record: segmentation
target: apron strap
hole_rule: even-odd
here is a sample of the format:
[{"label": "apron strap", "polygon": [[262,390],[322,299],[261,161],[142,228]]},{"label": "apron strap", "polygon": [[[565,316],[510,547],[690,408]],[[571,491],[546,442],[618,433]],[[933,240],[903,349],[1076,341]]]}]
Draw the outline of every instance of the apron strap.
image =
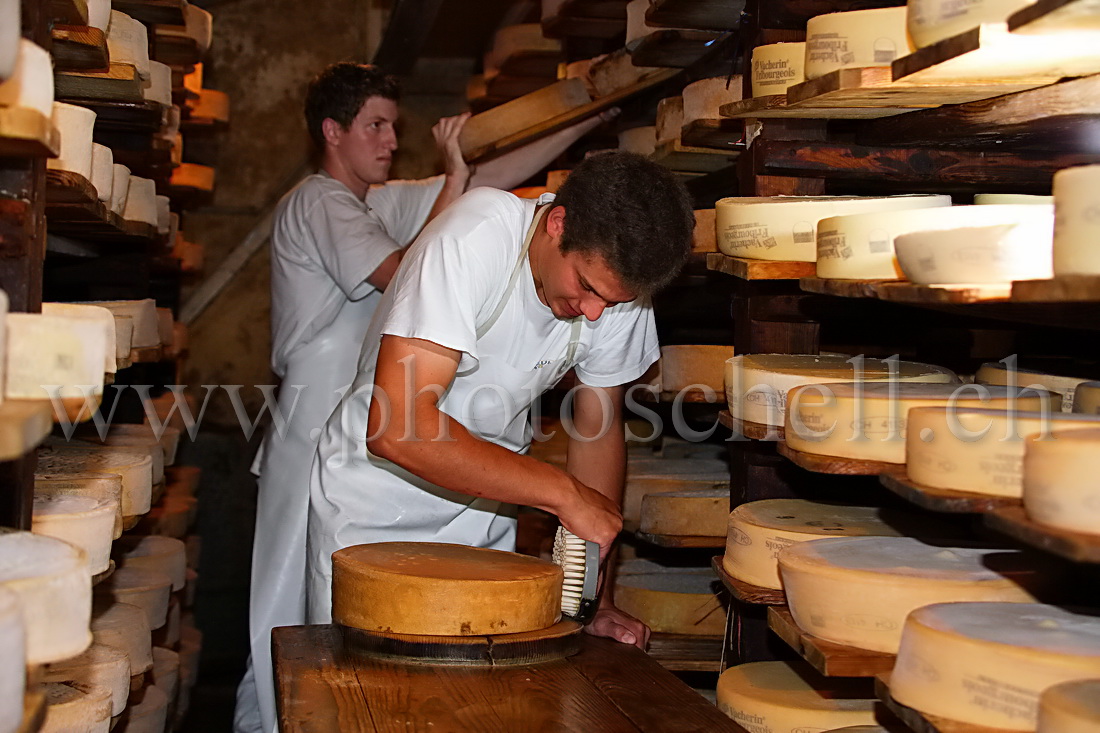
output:
[{"label": "apron strap", "polygon": [[488,332],[500,317],[514,288],[522,269],[523,263],[526,257],[535,232],[542,217],[549,208],[545,207],[536,211],[533,220],[526,233],[520,254],[516,261],[505,289],[500,300],[486,322],[477,328],[475,337],[479,340]]}]

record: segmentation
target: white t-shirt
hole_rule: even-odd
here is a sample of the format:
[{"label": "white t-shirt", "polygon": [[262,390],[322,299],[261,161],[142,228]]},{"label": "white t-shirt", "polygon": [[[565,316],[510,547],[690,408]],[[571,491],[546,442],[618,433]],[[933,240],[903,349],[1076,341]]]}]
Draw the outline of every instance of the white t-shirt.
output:
[{"label": "white t-shirt", "polygon": [[416,181],[392,181],[370,188],[366,202],[357,199],[346,186],[322,172],[306,177],[282,199],[277,209],[272,235],[272,369],[283,377],[289,357],[335,320],[346,302],[378,297],[378,293],[365,279],[392,253],[407,245],[418,233],[442,187],[443,175]]}]

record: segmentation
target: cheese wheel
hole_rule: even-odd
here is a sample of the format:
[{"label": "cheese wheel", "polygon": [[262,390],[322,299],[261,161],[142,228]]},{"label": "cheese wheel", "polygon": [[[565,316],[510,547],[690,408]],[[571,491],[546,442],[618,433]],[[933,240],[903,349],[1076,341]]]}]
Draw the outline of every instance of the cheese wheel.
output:
[{"label": "cheese wheel", "polygon": [[188,4],[183,7],[185,24],[181,26],[173,25],[161,25],[157,27],[157,34],[161,36],[193,39],[195,43],[200,56],[206,55],[212,40],[212,14],[196,6]]},{"label": "cheese wheel", "polygon": [[113,165],[113,151],[106,146],[93,142],[93,152],[91,174],[91,181],[97,193],[98,199],[109,206],[113,189],[114,174]]},{"label": "cheese wheel", "polygon": [[153,647],[153,653],[154,663],[152,673],[153,683],[156,687],[165,692],[169,700],[174,700],[179,687],[180,658],[177,652],[161,647]]},{"label": "cheese wheel", "polygon": [[906,8],[902,6],[824,14],[810,18],[806,27],[806,45],[805,74],[807,79],[814,79],[840,69],[888,66],[896,59],[910,53],[913,49],[906,30]]},{"label": "cheese wheel", "polygon": [[643,126],[621,131],[619,135],[619,149],[647,156],[652,155],[656,146],[655,126]]},{"label": "cheese wheel", "polygon": [[67,683],[48,682],[44,687],[46,702],[45,719],[38,733],[69,733],[76,731],[91,733],[109,733],[113,705],[111,689],[98,685],[73,682]]},{"label": "cheese wheel", "polygon": [[717,702],[719,709],[745,729],[754,733],[777,732],[825,731],[839,727],[874,723],[875,700],[868,697],[866,690],[850,679],[823,677],[799,662],[797,666],[786,662],[772,661],[743,664],[727,669],[719,678],[717,685]]},{"label": "cheese wheel", "polygon": [[815,262],[817,254],[816,227],[820,219],[848,214],[930,208],[944,205],[942,197],[934,195],[901,195],[886,197],[803,196],[739,197],[723,198],[716,202],[716,225],[718,244],[721,251],[729,256],[766,260]]},{"label": "cheese wheel", "polygon": [[117,648],[99,643],[93,643],[84,653],[69,659],[47,665],[44,675],[44,681],[54,683],[79,683],[85,685],[96,685],[107,689],[111,692],[112,716],[121,714],[127,705],[131,681],[130,662],[125,652]]},{"label": "cheese wheel", "polygon": [[93,128],[97,116],[95,112],[84,107],[58,102],[53,102],[52,120],[60,135],[60,148],[58,157],[47,159],[47,168],[75,173],[90,181],[92,176],[93,140]]},{"label": "cheese wheel", "polygon": [[122,362],[129,363],[130,354],[133,348],[134,323],[134,319],[130,317],[116,314],[113,317],[115,325],[115,346],[114,353],[116,362]]},{"label": "cheese wheel", "polygon": [[74,444],[60,444],[51,441],[39,448],[37,476],[60,477],[74,477],[92,474],[115,474],[121,477],[122,492],[121,498],[123,516],[136,516],[149,511],[152,485],[152,461],[147,453],[121,448],[104,448],[84,447]]},{"label": "cheese wheel", "polygon": [[1014,221],[994,225],[918,231],[895,237],[895,250],[899,266],[906,277],[914,283],[939,285],[1009,283],[1016,280],[1049,279],[1052,275],[1053,213],[1045,205],[1015,206]]},{"label": "cheese wheel", "polygon": [[[136,452],[143,452],[149,454],[151,461],[151,477],[153,484],[160,484],[165,480],[164,469],[165,458],[163,448],[158,440],[151,436],[129,434],[109,433],[104,439],[100,439],[97,435],[81,432],[82,443],[86,442],[91,447],[113,447],[132,448]],[[84,447],[81,443],[75,447]]]},{"label": "cheese wheel", "polygon": [[898,516],[880,508],[843,505],[796,499],[770,499],[745,503],[734,509],[728,516],[727,540],[722,566],[731,576],[751,585],[778,590],[782,588],[778,567],[778,555],[781,550],[797,543],[829,537],[848,536],[901,536]]},{"label": "cheese wheel", "polygon": [[949,547],[927,544],[911,537],[839,537],[800,543],[779,551],[780,574],[789,606],[796,623],[805,631],[828,641],[873,651],[897,653],[905,618],[911,611],[931,603],[973,601],[1034,602],[1033,589],[1054,583],[1053,568],[1043,566],[1039,559],[1024,552],[966,547]]},{"label": "cheese wheel", "polygon": [[[61,303],[43,302],[41,306],[41,314],[46,315],[87,320],[101,322],[107,334],[107,343],[111,345],[117,342],[116,322],[110,311],[101,307],[74,303]],[[109,348],[105,352],[104,365],[104,373],[116,373],[117,363],[113,349]]]},{"label": "cheese wheel", "polygon": [[1100,229],[1097,213],[1100,200],[1095,191],[1100,179],[1100,164],[1063,169],[1056,172],[1053,178],[1053,188],[1055,215],[1053,247],[1053,271],[1055,275],[1100,275],[1100,254],[1095,246]]},{"label": "cheese wheel", "polygon": [[68,496],[87,497],[108,503],[112,508],[114,516],[111,538],[116,539],[122,534],[122,507],[121,503],[122,483],[120,476],[109,474],[96,474],[77,477],[41,475],[34,476],[34,495],[36,499],[40,496]]},{"label": "cheese wheel", "polygon": [[[170,200],[168,196],[156,195],[155,202],[157,210],[157,228],[159,234],[168,234],[171,226],[170,217],[171,217]],[[167,343],[171,341],[162,339],[162,343]]]},{"label": "cheese wheel", "polygon": [[1023,460],[1023,502],[1028,515],[1034,521],[1057,528],[1100,536],[1100,489],[1096,482],[1097,470],[1100,466],[1100,428],[1092,428],[1059,432],[1049,440],[1036,435],[1027,440]]},{"label": "cheese wheel", "polygon": [[163,733],[166,729],[169,699],[163,690],[154,684],[145,687],[142,701],[130,707],[128,722],[126,728],[127,733]]},{"label": "cheese wheel", "polygon": [[106,34],[109,27],[111,8],[111,4],[110,0],[88,0],[87,4],[88,10],[88,26],[98,29]]},{"label": "cheese wheel", "polygon": [[8,313],[6,320],[8,358],[5,397],[13,399],[85,398],[103,394],[104,367],[113,337],[101,321],[31,313]]},{"label": "cheese wheel", "polygon": [[906,462],[907,415],[911,408],[938,406],[1004,408],[1035,411],[1060,409],[1060,397],[1054,393],[1001,386],[867,382],[862,384],[840,383],[799,388],[790,392],[784,435],[789,447],[799,451],[843,458],[901,464]]},{"label": "cheese wheel", "polygon": [[788,88],[805,81],[804,65],[806,44],[802,42],[778,43],[758,46],[752,50],[751,75],[752,93],[754,97],[785,94]]},{"label": "cheese wheel", "polygon": [[730,414],[735,418],[766,425],[783,426],[787,405],[789,391],[805,385],[856,380],[858,368],[862,382],[884,381],[888,379],[906,382],[954,383],[959,381],[954,373],[942,367],[914,362],[870,359],[840,355],[751,354],[733,357],[726,362],[725,387]]},{"label": "cheese wheel", "polygon": [[627,50],[633,50],[643,38],[655,30],[648,26],[645,20],[645,14],[651,4],[651,0],[631,0],[626,7],[627,21],[625,39],[625,46]]},{"label": "cheese wheel", "polygon": [[113,166],[114,181],[113,179],[112,194],[110,208],[113,213],[121,216],[124,210],[128,196],[131,175],[129,168],[116,162]]},{"label": "cheese wheel", "polygon": [[973,203],[976,205],[1053,205],[1055,202],[1053,196],[1021,194],[1001,194],[993,193],[991,194],[975,194]]},{"label": "cheese wheel", "polygon": [[177,647],[180,639],[181,620],[182,612],[180,599],[174,595],[169,604],[166,623],[154,633],[154,649],[159,646],[170,647]]},{"label": "cheese wheel", "polygon": [[125,653],[129,661],[131,677],[142,674],[152,668],[153,662],[152,657],[151,632],[145,612],[140,608],[129,604],[114,602],[106,598],[98,598],[93,609],[90,627],[96,643],[112,647]]},{"label": "cheese wheel", "polygon": [[156,226],[157,220],[155,197],[155,182],[150,179],[131,175],[125,207],[121,215],[127,221],[140,222]]},{"label": "cheese wheel", "polygon": [[1072,411],[1076,413],[1097,415],[1100,414],[1100,381],[1090,381],[1079,383],[1075,389]]},{"label": "cheese wheel", "polygon": [[[103,301],[87,301],[87,304],[100,306],[106,308],[116,315],[128,316],[134,320],[133,348],[146,348],[160,345],[155,301],[151,299],[141,300]],[[138,178],[134,180],[153,182],[146,179]]]},{"label": "cheese wheel", "polygon": [[896,664],[890,682],[891,695],[902,705],[954,721],[1003,730],[1036,731],[1039,697],[1044,689],[1062,682],[1100,676],[1100,620],[1095,616],[1078,614],[1050,605],[1022,603],[943,603],[916,609],[906,621]]},{"label": "cheese wheel", "polygon": [[91,603],[91,582],[86,558],[80,549],[63,541],[30,533],[0,528],[0,586],[18,595],[23,612],[26,634],[27,664],[42,664],[72,657],[84,651],[91,642],[88,626]]},{"label": "cheese wheel", "polygon": [[725,533],[730,494],[729,487],[656,493],[644,496],[642,500],[640,530],[646,533],[658,535],[720,537]]},{"label": "cheese wheel", "polygon": [[975,376],[975,382],[983,384],[1033,387],[1060,394],[1062,398],[1062,412],[1071,412],[1074,401],[1074,394],[1077,386],[1090,380],[1084,378],[1053,375],[1043,372],[1019,368],[1013,363],[1011,367],[1001,362],[988,362],[981,365]]},{"label": "cheese wheel", "polygon": [[1100,427],[1100,416],[1086,416],[1069,413],[1024,412],[1005,409],[919,407],[909,411],[907,418],[906,456],[907,474],[912,481],[925,486],[988,495],[1020,498],[1023,494],[1023,460],[1028,437],[1038,433],[1056,441],[1065,432],[1091,427]]},{"label": "cheese wheel", "polygon": [[713,589],[716,580],[713,574],[686,574],[669,572],[633,574],[617,578],[614,590],[614,602],[618,608],[642,621],[654,631],[689,635],[722,636],[725,630],[726,614]]},{"label": "cheese wheel", "polygon": [[128,567],[124,565],[119,567],[105,580],[96,587],[95,592],[97,596],[132,605],[141,608],[145,613],[150,629],[160,628],[165,623],[172,587],[172,579],[163,573],[139,567]]},{"label": "cheese wheel", "polygon": [[185,546],[183,541],[173,538],[151,535],[149,536],[129,536],[122,538],[116,543],[115,552],[121,567],[141,568],[162,573],[171,579],[171,590],[176,591],[183,589],[186,579],[186,561]]},{"label": "cheese wheel", "polygon": [[118,505],[107,500],[84,496],[60,494],[44,494],[36,493],[33,500],[32,515],[32,532],[65,541],[79,548],[86,554],[89,574],[96,575],[109,569],[111,549]]},{"label": "cheese wheel", "polygon": [[547,628],[558,622],[563,575],[560,567],[551,562],[497,550],[436,543],[387,542],[348,547],[333,553],[332,586],[332,621],[356,628],[404,634],[460,636],[527,632]]},{"label": "cheese wheel", "polygon": [[8,76],[0,84],[0,106],[24,108],[34,110],[46,117],[52,117],[54,101],[54,91],[52,61],[50,55],[46,50],[29,40],[17,37],[20,26],[17,20],[14,26],[17,40],[12,40],[13,46],[4,45],[0,52],[0,56],[7,50],[14,55],[14,63]]},{"label": "cheese wheel", "polygon": [[658,145],[671,141],[679,141],[684,122],[683,97],[672,97],[662,99],[657,103],[656,136]]},{"label": "cheese wheel", "polygon": [[0,722],[0,729],[7,733],[18,729],[18,725],[24,714],[24,697],[26,678],[26,639],[25,624],[21,603],[17,594],[0,586]]},{"label": "cheese wheel", "polygon": [[722,461],[711,459],[651,459],[644,461],[628,461],[623,497],[623,519],[629,521],[639,521],[641,514],[641,504],[645,495],[664,492],[729,487],[729,466]]},{"label": "cheese wheel", "polygon": [[21,4],[19,0],[0,0],[0,85],[13,74],[17,60],[21,38]]},{"label": "cheese wheel", "polygon": [[171,69],[168,65],[155,61],[149,61],[150,79],[144,84],[142,93],[145,100],[155,102],[166,107],[172,106],[172,94]]},{"label": "cheese wheel", "polygon": [[1036,733],[1094,733],[1100,725],[1100,679],[1091,679],[1063,682],[1045,689],[1040,695]]},{"label": "cheese wheel", "polygon": [[109,55],[112,63],[121,63],[133,65],[142,80],[147,81],[151,78],[148,33],[144,24],[119,11],[111,10],[107,33],[107,40]]},{"label": "cheese wheel", "polygon": [[721,116],[719,110],[721,105],[742,100],[742,83],[741,75],[725,75],[698,80],[687,85],[682,89],[683,104],[683,126],[699,120],[717,119]]},{"label": "cheese wheel", "polygon": [[907,27],[911,38],[916,47],[921,48],[968,31],[986,23],[1004,23],[1015,11],[1033,4],[1036,0],[969,0],[964,3],[952,2],[948,0],[908,0]]},{"label": "cheese wheel", "polygon": [[660,385],[662,391],[678,392],[700,384],[709,387],[717,393],[722,393],[726,361],[732,357],[733,347],[729,345],[674,345],[661,347],[660,370]]}]

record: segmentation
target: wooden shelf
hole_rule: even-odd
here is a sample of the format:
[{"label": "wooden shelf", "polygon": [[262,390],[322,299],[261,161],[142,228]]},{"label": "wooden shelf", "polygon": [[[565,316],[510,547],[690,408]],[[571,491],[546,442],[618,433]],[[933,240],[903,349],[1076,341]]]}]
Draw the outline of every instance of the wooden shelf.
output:
[{"label": "wooden shelf", "polygon": [[655,162],[673,171],[693,173],[707,173],[728,168],[735,164],[737,156],[706,148],[690,147],[682,144],[675,140],[670,140],[658,145],[650,157]]},{"label": "wooden shelf", "polygon": [[786,93],[746,99],[722,105],[719,112],[727,118],[744,119],[749,118],[762,119],[872,119],[897,115],[912,111],[907,108],[871,107],[840,107],[788,106]]},{"label": "wooden shelf", "polygon": [[1100,275],[1069,275],[1046,280],[1017,281],[1012,284],[1010,300],[1014,302],[1055,303],[1086,302],[1100,302]]},{"label": "wooden shelf", "polygon": [[744,130],[744,123],[728,119],[701,119],[693,121],[681,129],[680,141],[682,145],[721,151],[728,154],[738,155],[746,149]]},{"label": "wooden shelf", "polygon": [[154,363],[162,361],[164,357],[163,346],[156,346],[154,347],[145,347],[132,349],[128,359],[131,364],[138,363]]},{"label": "wooden shelf", "polygon": [[156,227],[142,222],[126,221],[109,209],[98,197],[90,182],[78,174],[66,171],[48,170],[46,176],[46,207],[47,227],[50,233],[73,236],[79,239],[108,240],[116,244],[134,244],[145,245],[157,238]]},{"label": "wooden shelf", "polygon": [[105,71],[109,69],[109,53],[104,32],[100,29],[88,26],[70,25],[56,25],[51,29],[52,47],[51,54],[55,69],[63,71],[84,70]]},{"label": "wooden shelf", "polygon": [[108,72],[73,71],[57,71],[54,75],[55,97],[60,101],[66,101],[82,99],[133,102],[144,102],[143,84],[134,66],[130,64],[112,62]]},{"label": "wooden shelf", "polygon": [[48,14],[50,19],[60,23],[72,25],[88,25],[88,8],[86,0],[48,0]]},{"label": "wooden shelf", "polygon": [[876,298],[875,286],[890,281],[876,280],[846,280],[809,277],[800,279],[800,287],[803,291],[839,297],[854,298]]},{"label": "wooden shelf", "polygon": [[558,9],[556,15],[542,21],[543,35],[548,38],[580,37],[585,38],[612,39],[623,34],[626,27],[626,3],[621,0],[566,0]]},{"label": "wooden shelf", "polygon": [[195,39],[187,36],[157,32],[150,35],[150,59],[172,66],[189,66],[201,63],[205,54],[203,50]]},{"label": "wooden shelf", "polygon": [[800,280],[800,286],[804,291],[848,298],[872,298],[891,302],[934,305],[964,305],[984,303],[1002,303],[1010,300],[1012,284],[995,284],[979,286],[936,286],[920,285],[898,280],[844,280],[809,277]]},{"label": "wooden shelf", "polygon": [[908,478],[903,467],[895,469],[880,474],[880,483],[892,492],[919,507],[933,511],[948,513],[987,513],[1001,508],[1018,506],[1021,500],[1010,497],[1003,497],[929,487],[914,483]]},{"label": "wooden shelf", "polygon": [[1007,505],[995,508],[983,518],[986,524],[990,527],[1027,544],[1076,562],[1100,563],[1100,536],[1056,528],[1031,521],[1022,505]]},{"label": "wooden shelf", "polygon": [[827,641],[806,632],[797,625],[789,609],[785,606],[773,606],[768,608],[768,627],[821,674],[831,677],[872,677],[892,670],[896,659],[896,655],[856,648]]},{"label": "wooden shelf", "polygon": [[875,676],[875,693],[889,711],[899,718],[910,729],[915,733],[1011,733],[1005,729],[992,728],[959,722],[925,714],[901,704],[894,700],[889,690],[889,673],[884,673]]},{"label": "wooden shelf", "polygon": [[11,461],[27,454],[49,435],[53,427],[53,407],[49,400],[36,401],[24,400],[5,400],[0,406],[0,461]]},{"label": "wooden shelf", "polygon": [[710,47],[723,36],[722,32],[689,30],[660,30],[645,36],[631,51],[632,62],[637,66],[684,68],[690,67],[704,56]]},{"label": "wooden shelf", "polygon": [[95,132],[97,140],[113,133],[133,133],[150,134],[158,132],[163,125],[165,109],[160,103],[145,100],[137,101],[120,101],[89,99],[71,99],[71,103],[89,108],[97,113]]},{"label": "wooden shelf", "polygon": [[112,0],[112,7],[146,24],[185,25],[184,8],[187,0]]},{"label": "wooden shelf", "polygon": [[655,632],[651,634],[647,650],[648,656],[669,671],[702,672],[721,672],[721,660],[723,645],[722,636],[701,636]]},{"label": "wooden shelf", "polygon": [[57,157],[60,150],[60,136],[50,119],[36,110],[18,107],[0,107],[0,157]]},{"label": "wooden shelf", "polygon": [[741,14],[746,4],[744,0],[655,0],[645,13],[646,25],[673,28],[720,31],[729,31],[738,28]]},{"label": "wooden shelf", "polygon": [[734,276],[746,280],[793,280],[813,276],[816,272],[816,262],[798,262],[759,260],[727,256],[723,253],[707,253],[707,269]]},{"label": "wooden shelf", "polygon": [[646,533],[639,530],[634,535],[639,539],[653,545],[666,548],[686,549],[695,548],[724,548],[726,537],[704,536],[692,536],[662,535]]},{"label": "wooden shelf", "polygon": [[712,567],[727,590],[735,598],[744,603],[755,605],[782,606],[786,604],[785,593],[781,590],[759,587],[741,581],[728,574],[724,569],[722,556],[717,556],[712,559]]},{"label": "wooden shelf", "polygon": [[728,428],[736,435],[742,435],[747,438],[754,440],[771,442],[785,439],[783,427],[772,426],[736,418],[732,416],[728,410],[724,410],[719,413],[719,420],[722,425]]},{"label": "wooden shelf", "polygon": [[897,464],[875,461],[850,459],[804,452],[790,448],[786,442],[779,442],[777,449],[779,453],[801,468],[814,472],[836,475],[877,475],[897,469]]},{"label": "wooden shelf", "polygon": [[1039,0],[1032,5],[1022,8],[1008,18],[1008,30],[1017,33],[1048,33],[1066,31],[1098,30],[1097,17],[1100,7],[1096,0]]}]

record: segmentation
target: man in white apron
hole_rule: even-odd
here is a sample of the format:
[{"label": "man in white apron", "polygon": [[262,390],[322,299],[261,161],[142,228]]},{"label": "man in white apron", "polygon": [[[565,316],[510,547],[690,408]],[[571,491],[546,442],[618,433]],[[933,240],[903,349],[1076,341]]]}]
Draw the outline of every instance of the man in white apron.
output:
[{"label": "man in white apron", "polygon": [[[639,155],[614,152],[591,156],[571,173],[558,194],[527,201],[497,190],[477,189],[469,192],[428,225],[409,250],[378,307],[363,345],[355,384],[325,425],[311,473],[308,539],[308,622],[325,623],[331,620],[331,553],[345,546],[380,541],[436,541],[512,550],[515,533],[514,504],[533,506],[555,514],[569,530],[608,549],[620,529],[625,445],[621,411],[625,386],[642,375],[660,355],[649,296],[676,276],[690,252],[694,216],[686,191],[671,173]],[[532,435],[529,406],[571,368],[584,386],[576,392],[566,472],[525,456]],[[616,609],[607,599],[588,631],[644,647],[649,629]]]},{"label": "man in white apron", "polygon": [[425,224],[473,183],[509,187],[524,181],[601,120],[597,117],[484,165],[472,176],[459,151],[458,136],[468,115],[442,119],[432,130],[446,167],[446,174],[419,181],[386,181],[397,142],[394,127],[398,114],[396,81],[370,66],[342,62],[329,67],[311,83],[306,102],[307,127],[322,153],[321,170],[303,180],[280,201],[272,234],[272,369],[282,380],[278,409],[289,420],[282,435],[270,428],[254,465],[260,478],[250,597],[250,665],[238,690],[234,729],[240,733],[274,730],[276,721],[270,652],[270,628],[305,623],[305,549],[309,470],[321,427],[354,377],[356,359],[373,312],[404,251]]}]

